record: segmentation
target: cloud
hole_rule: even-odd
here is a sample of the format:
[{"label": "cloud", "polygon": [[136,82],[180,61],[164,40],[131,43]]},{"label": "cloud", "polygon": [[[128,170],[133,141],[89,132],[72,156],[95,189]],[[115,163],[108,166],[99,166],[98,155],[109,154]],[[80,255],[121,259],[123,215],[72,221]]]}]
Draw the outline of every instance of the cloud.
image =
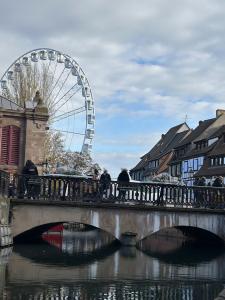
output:
[{"label": "cloud", "polygon": [[[225,83],[225,38],[224,34],[225,22],[224,14],[225,8],[225,2],[220,0],[211,1],[207,0],[170,0],[141,0],[125,0],[121,1],[87,0],[77,2],[70,0],[63,1],[55,0],[48,0],[43,4],[33,1],[23,0],[16,1],[1,2],[0,23],[0,37],[1,41],[0,58],[0,73],[4,73],[7,67],[18,57],[29,50],[41,47],[47,47],[62,51],[74,57],[82,67],[91,85],[96,105],[97,134],[95,144],[106,138],[102,131],[106,126],[112,142],[104,140],[108,148],[113,145],[112,158],[116,158],[119,151],[114,151],[116,146],[120,148],[124,141],[118,139],[116,132],[124,132],[134,144],[139,143],[137,138],[138,130],[145,135],[147,130],[150,133],[166,131],[166,123],[161,126],[161,122],[167,122],[167,129],[181,122],[187,113],[191,126],[195,126],[199,120],[214,117],[216,108],[224,108]],[[130,152],[126,153],[121,159],[122,154],[118,154],[118,161],[122,163],[126,158],[131,164],[134,155],[138,159],[141,149]],[[98,149],[99,153],[94,154],[104,165],[105,161],[103,147],[101,152],[100,145]],[[128,134],[132,121],[136,124],[135,130]],[[140,143],[145,147],[147,141],[143,139]],[[145,125],[145,132],[142,124],[148,124],[152,126]],[[125,138],[120,134],[120,139]]]}]

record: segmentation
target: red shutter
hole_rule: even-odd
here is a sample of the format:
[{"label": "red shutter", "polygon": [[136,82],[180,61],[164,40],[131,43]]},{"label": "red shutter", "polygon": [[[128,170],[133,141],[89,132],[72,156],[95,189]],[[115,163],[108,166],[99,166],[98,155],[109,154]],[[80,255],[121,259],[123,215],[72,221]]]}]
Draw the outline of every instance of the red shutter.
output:
[{"label": "red shutter", "polygon": [[20,132],[20,128],[16,126],[10,126],[9,137],[10,141],[10,145],[8,155],[8,164],[11,165],[18,165],[19,163],[19,146]]},{"label": "red shutter", "polygon": [[6,126],[2,128],[2,132],[1,147],[1,158],[0,162],[3,164],[8,164],[8,156],[9,140],[9,128],[10,130],[9,126]]},{"label": "red shutter", "polygon": [[2,128],[1,129],[2,133],[1,138],[1,154],[0,163],[3,164],[14,165],[18,165],[19,163],[19,148],[20,132],[20,128],[16,126],[12,125],[10,126],[6,126]]}]

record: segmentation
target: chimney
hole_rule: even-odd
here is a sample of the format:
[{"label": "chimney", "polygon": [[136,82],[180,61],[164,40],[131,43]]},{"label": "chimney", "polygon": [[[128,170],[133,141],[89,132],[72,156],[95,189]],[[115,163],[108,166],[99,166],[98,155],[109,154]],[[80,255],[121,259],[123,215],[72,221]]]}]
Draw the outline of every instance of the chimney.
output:
[{"label": "chimney", "polygon": [[217,109],[216,112],[216,116],[217,118],[224,114],[225,114],[225,110],[223,109]]}]

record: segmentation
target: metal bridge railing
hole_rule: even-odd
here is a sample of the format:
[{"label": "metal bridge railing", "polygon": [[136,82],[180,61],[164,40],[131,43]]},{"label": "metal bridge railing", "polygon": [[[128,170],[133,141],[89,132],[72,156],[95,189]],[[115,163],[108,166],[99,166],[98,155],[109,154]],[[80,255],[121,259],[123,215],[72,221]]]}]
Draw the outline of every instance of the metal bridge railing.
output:
[{"label": "metal bridge railing", "polygon": [[31,176],[15,175],[9,179],[9,175],[0,170],[0,193],[8,196],[12,198],[30,199],[37,200],[61,201],[94,202],[103,202],[131,204],[142,204],[155,206],[178,207],[191,208],[195,207],[206,208],[217,208],[221,209],[225,208],[225,188],[205,187],[189,187],[170,184],[154,183],[139,183],[133,182],[122,184],[115,181],[111,182],[107,189],[103,189],[99,181],[80,177],[62,176]]}]

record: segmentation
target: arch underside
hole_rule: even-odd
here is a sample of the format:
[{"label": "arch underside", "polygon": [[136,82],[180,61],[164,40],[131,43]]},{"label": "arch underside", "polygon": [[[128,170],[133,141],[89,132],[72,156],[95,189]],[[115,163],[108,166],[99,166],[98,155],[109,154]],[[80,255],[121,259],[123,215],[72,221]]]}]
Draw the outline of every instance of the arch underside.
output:
[{"label": "arch underside", "polygon": [[111,235],[120,240],[122,234],[126,232],[136,233],[138,241],[142,240],[148,236],[166,228],[175,228],[180,231],[183,235],[194,236],[198,238],[209,237],[211,238],[225,240],[224,232],[225,218],[222,214],[205,214],[182,212],[166,211],[155,211],[124,208],[115,207],[97,207],[89,206],[80,207],[70,206],[72,207],[62,206],[25,204],[23,205],[16,205],[13,209],[12,230],[14,238],[15,237],[33,228],[47,228],[48,224],[57,224],[69,222],[72,223],[80,223],[93,226],[111,234]]}]

